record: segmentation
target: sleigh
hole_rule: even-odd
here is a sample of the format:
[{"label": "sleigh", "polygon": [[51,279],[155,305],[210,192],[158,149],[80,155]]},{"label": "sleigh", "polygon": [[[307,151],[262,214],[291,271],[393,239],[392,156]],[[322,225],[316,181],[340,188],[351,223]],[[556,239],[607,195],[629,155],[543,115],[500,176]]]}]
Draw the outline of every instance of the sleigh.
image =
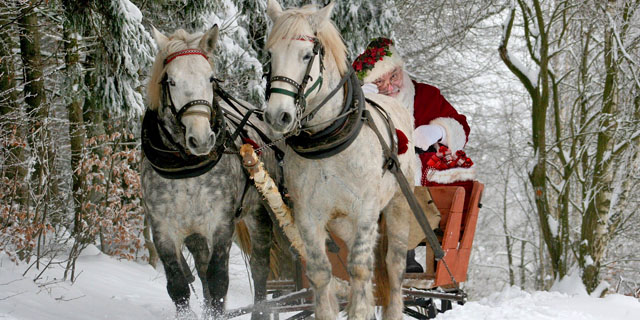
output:
[{"label": "sleigh", "polygon": [[[441,215],[441,219],[437,230],[438,239],[445,255],[440,261],[436,261],[433,252],[427,243],[420,243],[426,247],[426,255],[422,263],[425,268],[423,273],[408,273],[404,275],[403,287],[405,314],[417,319],[434,319],[438,313],[452,309],[452,301],[463,305],[466,300],[466,293],[460,288],[460,284],[466,281],[469,262],[484,185],[477,181],[470,181],[457,186],[417,187],[427,189]],[[313,316],[313,293],[304,271],[305,265],[303,259],[294,259],[295,270],[290,278],[269,280],[267,284],[268,293],[273,297],[259,304],[232,310],[227,313],[230,318],[257,311],[273,314],[273,319],[280,319],[281,314],[287,314],[286,319],[304,319]],[[349,277],[346,267],[348,252],[345,243],[335,235],[330,234],[327,244],[327,253],[332,266],[332,272],[335,277],[348,283]],[[346,299],[341,299],[341,307],[346,306]]]}]

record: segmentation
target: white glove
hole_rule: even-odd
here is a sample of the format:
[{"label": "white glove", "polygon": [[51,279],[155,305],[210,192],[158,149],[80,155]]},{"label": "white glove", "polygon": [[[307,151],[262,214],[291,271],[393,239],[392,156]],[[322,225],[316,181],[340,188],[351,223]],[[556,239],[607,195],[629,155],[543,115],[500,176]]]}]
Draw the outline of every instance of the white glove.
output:
[{"label": "white glove", "polygon": [[365,93],[373,93],[377,94],[379,93],[378,89],[376,85],[372,83],[366,83],[361,87],[364,94]]},{"label": "white glove", "polygon": [[426,150],[432,145],[442,140],[445,140],[445,130],[442,126],[438,125],[423,125],[416,128],[414,132],[414,145],[421,149]]}]

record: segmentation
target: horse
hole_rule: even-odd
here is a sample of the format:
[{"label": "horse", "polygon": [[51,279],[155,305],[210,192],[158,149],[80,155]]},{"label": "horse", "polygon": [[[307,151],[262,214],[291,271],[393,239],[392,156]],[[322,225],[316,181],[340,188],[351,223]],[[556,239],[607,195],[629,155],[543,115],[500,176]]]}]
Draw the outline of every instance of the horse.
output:
[{"label": "horse", "polygon": [[[387,302],[383,304],[384,319],[401,319],[403,310],[402,283],[405,266],[410,209],[394,176],[385,170],[386,160],[383,152],[387,146],[395,150],[397,136],[393,134],[384,118],[388,116],[406,136],[406,152],[398,156],[398,165],[407,176],[412,177],[416,169],[414,148],[412,140],[413,120],[407,109],[393,98],[375,94],[366,96],[384,108],[380,110],[365,100],[357,79],[346,59],[346,47],[330,17],[334,3],[320,9],[312,5],[284,11],[277,1],[269,0],[267,7],[268,16],[274,23],[266,44],[271,60],[267,89],[268,98],[264,116],[273,137],[285,138],[287,145],[284,161],[284,181],[294,207],[295,223],[300,232],[307,253],[306,272],[315,293],[315,311],[317,319],[335,319],[339,311],[336,291],[340,286],[338,280],[332,276],[331,265],[325,253],[327,229],[345,241],[349,252],[347,269],[350,277],[349,300],[346,310],[349,319],[371,319],[375,312],[372,282],[378,222],[381,212],[386,224],[385,230],[388,241],[386,254],[375,263],[386,267],[376,279],[376,287],[386,288]],[[362,124],[364,113],[369,114],[372,121]],[[374,131],[373,126],[386,129],[384,134]]]},{"label": "horse", "polygon": [[[180,29],[168,37],[154,28],[153,32],[158,49],[147,90],[149,105],[143,121],[142,144],[144,155],[141,165],[141,178],[144,209],[153,234],[153,241],[166,273],[168,293],[176,307],[178,317],[195,317],[189,306],[189,283],[194,280],[188,265],[182,255],[181,248],[184,243],[193,256],[198,276],[203,284],[204,307],[205,317],[224,317],[225,299],[229,284],[228,267],[229,253],[236,223],[243,218],[251,239],[251,252],[250,265],[255,291],[254,298],[257,303],[266,298],[266,282],[269,271],[269,254],[272,238],[272,222],[256,189],[252,187],[243,169],[239,155],[232,154],[239,148],[239,142],[233,138],[231,121],[225,119],[224,115],[234,115],[238,120],[241,116],[225,103],[214,98],[214,84],[213,52],[218,38],[218,25],[204,33],[192,34]],[[266,149],[262,154],[262,160],[276,173],[274,153]],[[260,137],[252,130],[248,138],[261,143]],[[269,315],[253,314],[251,319],[262,319]]]}]

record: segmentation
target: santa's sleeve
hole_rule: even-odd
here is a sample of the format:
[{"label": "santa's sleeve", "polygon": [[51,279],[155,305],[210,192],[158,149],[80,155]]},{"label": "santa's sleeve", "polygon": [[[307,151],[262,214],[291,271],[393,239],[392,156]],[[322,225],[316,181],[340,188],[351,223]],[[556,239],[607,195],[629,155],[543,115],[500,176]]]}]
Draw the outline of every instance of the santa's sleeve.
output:
[{"label": "santa's sleeve", "polygon": [[[418,83],[416,87],[416,98],[418,98],[414,107],[415,124],[416,128],[421,125],[428,124],[439,125],[445,129],[445,137],[442,142],[449,147],[452,152],[463,149],[468,139],[470,128],[464,115],[459,114],[451,104],[445,99],[437,88],[429,85]],[[418,91],[423,92],[420,95]]]}]

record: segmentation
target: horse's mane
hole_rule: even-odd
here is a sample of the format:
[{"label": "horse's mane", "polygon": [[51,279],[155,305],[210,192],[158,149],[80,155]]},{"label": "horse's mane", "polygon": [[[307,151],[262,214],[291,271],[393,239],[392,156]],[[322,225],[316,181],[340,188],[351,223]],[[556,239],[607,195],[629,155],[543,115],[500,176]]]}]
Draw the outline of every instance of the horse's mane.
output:
[{"label": "horse's mane", "polygon": [[[159,50],[152,67],[151,77],[147,87],[147,92],[149,109],[153,110],[157,110],[161,103],[161,84],[160,82],[166,71],[164,63],[165,58],[170,54],[177,51],[193,48],[198,48],[198,45],[203,33],[197,33],[191,34],[182,29],[178,29],[169,37],[169,41],[164,49]],[[211,59],[208,59],[209,63],[213,66]]]},{"label": "horse's mane", "polygon": [[317,26],[308,17],[319,10],[317,5],[308,5],[301,8],[285,10],[274,24],[266,45],[267,50],[271,48],[281,41],[290,41],[297,36],[300,36],[299,32],[305,24],[309,24],[316,33],[318,39],[325,49],[325,55],[333,58],[341,76],[347,72],[347,58],[346,47],[342,38],[332,20],[319,22]]}]

